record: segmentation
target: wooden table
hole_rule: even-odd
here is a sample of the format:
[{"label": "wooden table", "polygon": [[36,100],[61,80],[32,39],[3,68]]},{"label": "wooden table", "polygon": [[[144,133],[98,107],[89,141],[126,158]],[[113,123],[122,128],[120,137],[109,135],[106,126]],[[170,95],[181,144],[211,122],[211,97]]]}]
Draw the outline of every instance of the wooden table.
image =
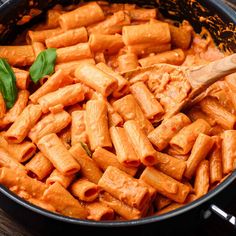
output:
[{"label": "wooden table", "polygon": [[[33,236],[40,235],[40,232],[33,232],[32,234],[32,229],[28,226],[19,224],[8,215],[4,211],[0,209],[0,236]],[[196,232],[190,232],[189,231],[188,236],[200,236],[198,235],[205,236],[221,236],[225,235],[229,236],[232,235],[236,235],[231,229],[231,227],[227,225],[218,218],[214,216],[206,223],[206,224],[199,228],[194,231]],[[236,0],[227,0],[223,2],[225,2],[229,5],[236,10]],[[230,207],[231,213],[235,215],[236,217],[236,200]]]}]

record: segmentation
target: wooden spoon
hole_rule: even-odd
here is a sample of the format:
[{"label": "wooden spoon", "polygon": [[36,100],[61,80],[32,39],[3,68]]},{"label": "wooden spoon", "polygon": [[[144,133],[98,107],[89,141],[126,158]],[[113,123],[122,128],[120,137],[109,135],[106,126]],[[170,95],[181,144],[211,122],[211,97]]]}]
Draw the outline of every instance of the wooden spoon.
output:
[{"label": "wooden spoon", "polygon": [[[132,83],[136,81],[143,81],[149,83],[149,88],[156,96],[161,102],[164,107],[166,112],[160,120],[166,119],[172,116],[177,113],[184,108],[188,107],[191,103],[194,98],[205,90],[211,85],[217,81],[232,73],[236,72],[236,53],[222,59],[214,61],[206,65],[199,66],[190,68],[182,66],[177,66],[166,64],[158,64],[148,67],[143,68],[139,68],[135,70],[124,73],[123,75]],[[151,81],[155,85],[155,89],[150,82]],[[165,87],[162,91],[160,90]]]}]

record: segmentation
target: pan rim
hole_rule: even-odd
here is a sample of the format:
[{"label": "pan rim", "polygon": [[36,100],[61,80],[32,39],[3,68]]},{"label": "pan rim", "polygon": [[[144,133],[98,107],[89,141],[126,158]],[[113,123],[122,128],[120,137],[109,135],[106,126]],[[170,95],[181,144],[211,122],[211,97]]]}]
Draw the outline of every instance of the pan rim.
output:
[{"label": "pan rim", "polygon": [[[161,215],[155,216],[151,216],[143,218],[137,220],[117,221],[100,221],[100,222],[69,217],[48,211],[44,209],[32,204],[21,198],[2,185],[0,183],[0,194],[4,195],[11,200],[33,212],[60,222],[70,223],[71,224],[84,226],[97,227],[108,227],[106,228],[115,227],[122,227],[143,225],[153,223],[159,222],[178,216],[199,206],[205,203],[212,198],[218,194],[231,184],[232,182],[236,180],[236,170],[234,170],[224,181],[217,186],[202,197],[184,206],[170,212]],[[207,5],[211,5],[216,8],[231,21],[236,24],[236,12],[220,0],[206,0]],[[16,0],[9,0],[1,6],[5,10],[10,4],[12,2],[16,3]]]}]

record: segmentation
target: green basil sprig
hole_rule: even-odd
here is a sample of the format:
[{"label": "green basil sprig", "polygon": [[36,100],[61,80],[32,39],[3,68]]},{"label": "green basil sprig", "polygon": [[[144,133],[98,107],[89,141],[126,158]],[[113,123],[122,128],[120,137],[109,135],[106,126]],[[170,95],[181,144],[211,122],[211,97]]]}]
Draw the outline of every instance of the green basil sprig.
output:
[{"label": "green basil sprig", "polygon": [[88,147],[87,144],[86,144],[82,142],[80,142],[80,143],[82,147],[86,152],[89,157],[92,157],[92,153]]},{"label": "green basil sprig", "polygon": [[36,83],[42,78],[46,75],[49,75],[53,73],[56,59],[56,49],[54,48],[49,48],[45,50],[41,52],[40,52],[35,61],[30,68],[30,70],[29,70],[31,78],[34,83]]},{"label": "green basil sprig", "polygon": [[0,58],[0,90],[3,96],[5,102],[8,109],[12,108],[17,98],[18,93],[16,85],[16,78],[14,73],[7,61],[4,59]]}]

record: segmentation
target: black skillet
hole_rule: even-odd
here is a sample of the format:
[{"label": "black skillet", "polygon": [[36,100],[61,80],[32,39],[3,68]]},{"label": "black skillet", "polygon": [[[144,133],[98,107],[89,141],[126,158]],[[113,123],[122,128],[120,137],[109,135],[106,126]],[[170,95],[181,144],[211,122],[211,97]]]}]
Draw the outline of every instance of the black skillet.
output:
[{"label": "black skillet", "polygon": [[[37,207],[23,200],[4,187],[0,185],[0,207],[19,221],[28,226],[35,232],[42,232],[38,235],[72,235],[77,234],[79,235],[92,233],[113,234],[120,233],[118,234],[155,235],[169,235],[169,233],[175,235],[180,231],[189,232],[186,230],[192,230],[197,227],[200,223],[205,221],[210,217],[213,212],[220,216],[224,220],[229,221],[235,228],[235,217],[226,213],[222,209],[231,201],[236,198],[236,171],[234,171],[225,181],[201,198],[183,207],[168,213],[158,216],[147,217],[139,220],[123,221],[96,222],[85,220],[75,219],[52,213]],[[148,1],[142,0],[124,1],[109,1],[112,2],[123,2],[135,3],[141,6],[153,7],[157,7],[162,14],[169,18],[180,21],[184,19],[188,20],[194,27],[198,33],[203,25],[210,31],[217,45],[221,45],[224,50],[228,50],[232,52],[236,52],[236,13],[219,0],[200,0],[196,1],[190,0],[170,0]],[[15,36],[27,27],[31,26],[37,22],[43,19],[45,11],[57,3],[68,4],[76,3],[80,1],[52,0],[48,1],[42,0],[36,0],[32,1],[24,0],[0,0],[0,44],[5,44],[10,43]],[[28,13],[31,8],[37,8],[42,10],[42,14],[36,17],[25,25],[21,26],[17,25],[17,22],[23,15]],[[199,21],[200,17],[205,20]],[[29,2],[33,2],[30,6]]]}]

